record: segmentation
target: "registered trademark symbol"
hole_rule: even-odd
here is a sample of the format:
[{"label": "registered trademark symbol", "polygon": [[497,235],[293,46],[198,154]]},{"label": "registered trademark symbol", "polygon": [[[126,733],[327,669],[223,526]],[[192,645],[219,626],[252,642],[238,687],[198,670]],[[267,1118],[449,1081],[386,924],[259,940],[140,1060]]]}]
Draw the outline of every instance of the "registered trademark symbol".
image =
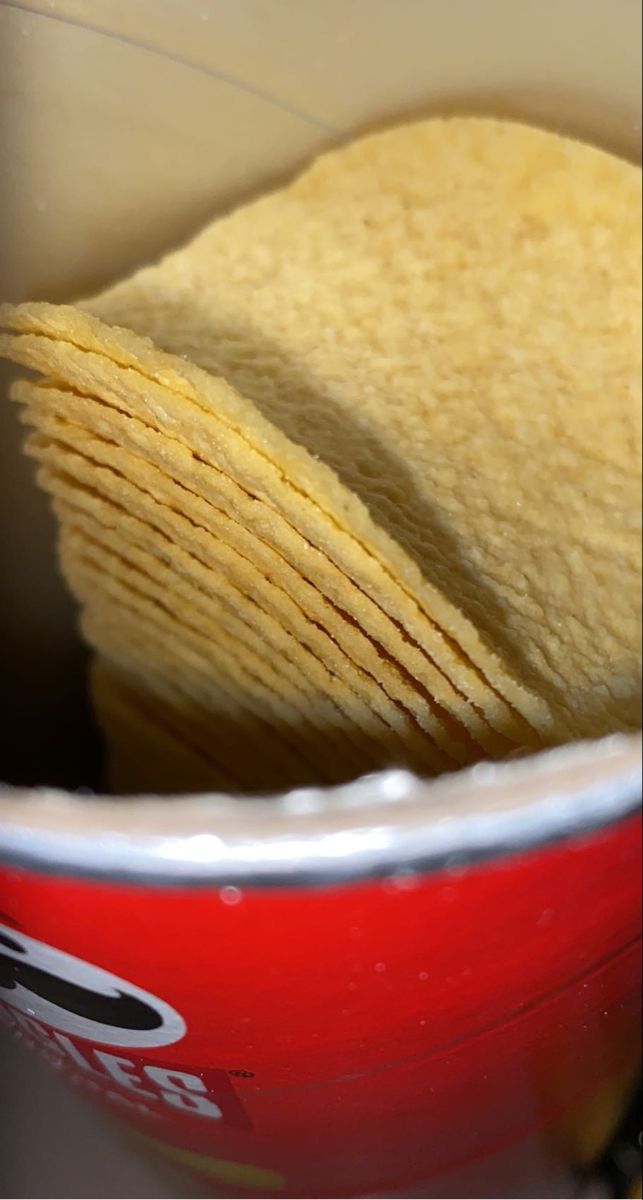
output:
[{"label": "registered trademark symbol", "polygon": [[231,1076],[243,1078],[253,1078],[255,1074],[254,1072],[242,1069],[230,1069],[227,1073]]}]

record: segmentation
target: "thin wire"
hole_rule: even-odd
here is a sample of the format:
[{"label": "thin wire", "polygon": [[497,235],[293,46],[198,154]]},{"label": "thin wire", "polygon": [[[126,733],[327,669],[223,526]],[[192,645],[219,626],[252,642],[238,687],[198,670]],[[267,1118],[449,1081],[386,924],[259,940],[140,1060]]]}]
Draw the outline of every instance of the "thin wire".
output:
[{"label": "thin wire", "polygon": [[106,38],[121,44],[164,58],[168,61],[194,71],[242,91],[273,106],[307,124],[331,136],[337,141],[343,141],[340,132],[325,122],[258,87],[218,69],[196,62],[178,53],[159,48],[153,44],[127,35],[123,35],[97,25],[51,11],[35,9],[16,0],[0,0],[0,7],[38,18],[42,18]]}]

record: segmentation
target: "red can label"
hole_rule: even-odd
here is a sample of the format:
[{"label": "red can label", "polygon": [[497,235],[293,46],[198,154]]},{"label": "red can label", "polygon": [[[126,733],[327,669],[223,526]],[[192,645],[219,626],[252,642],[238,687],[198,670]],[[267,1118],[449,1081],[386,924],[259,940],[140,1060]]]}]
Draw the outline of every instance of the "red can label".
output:
[{"label": "red can label", "polygon": [[640,857],[637,821],[628,821],[607,833],[458,872],[301,889],[178,888],[50,877],[21,869],[0,869],[0,1017],[82,1090],[126,1120],[157,1148],[207,1178],[226,1195],[287,1196],[569,1194],[570,1176],[602,1148],[635,1071],[640,1033]]}]

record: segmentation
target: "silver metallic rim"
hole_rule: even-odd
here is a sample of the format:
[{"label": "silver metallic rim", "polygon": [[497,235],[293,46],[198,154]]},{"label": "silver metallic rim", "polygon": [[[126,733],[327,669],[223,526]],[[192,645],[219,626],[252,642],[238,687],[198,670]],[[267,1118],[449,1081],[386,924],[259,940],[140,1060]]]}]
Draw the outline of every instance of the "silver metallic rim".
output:
[{"label": "silver metallic rim", "polygon": [[398,769],[365,777],[349,785],[332,789],[303,789],[278,797],[255,799],[225,796],[106,798],[49,791],[27,792],[5,788],[0,791],[0,861],[49,872],[150,884],[249,887],[313,886],[390,875],[399,886],[412,886],[414,875],[435,870],[458,871],[470,863],[515,853],[568,838],[584,836],[634,814],[641,802],[641,737],[616,736],[592,743],[583,743],[502,764],[483,764],[429,783]]}]

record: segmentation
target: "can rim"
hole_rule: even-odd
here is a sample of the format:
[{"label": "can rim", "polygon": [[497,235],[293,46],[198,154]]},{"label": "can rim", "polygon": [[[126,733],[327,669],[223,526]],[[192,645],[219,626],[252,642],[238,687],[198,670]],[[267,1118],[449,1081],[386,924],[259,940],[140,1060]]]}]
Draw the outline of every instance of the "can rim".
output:
[{"label": "can rim", "polygon": [[391,876],[400,887],[412,886],[414,876],[441,870],[455,874],[472,863],[500,858],[566,839],[578,838],[618,823],[637,811],[641,802],[641,736],[616,735],[593,742],[578,743],[503,763],[484,763],[431,782],[404,770],[388,770],[340,787],[300,789],[284,795],[258,799],[220,795],[184,797],[135,797],[126,800],[49,790],[0,789],[0,863],[60,874],[150,885],[241,887],[309,887]]}]

